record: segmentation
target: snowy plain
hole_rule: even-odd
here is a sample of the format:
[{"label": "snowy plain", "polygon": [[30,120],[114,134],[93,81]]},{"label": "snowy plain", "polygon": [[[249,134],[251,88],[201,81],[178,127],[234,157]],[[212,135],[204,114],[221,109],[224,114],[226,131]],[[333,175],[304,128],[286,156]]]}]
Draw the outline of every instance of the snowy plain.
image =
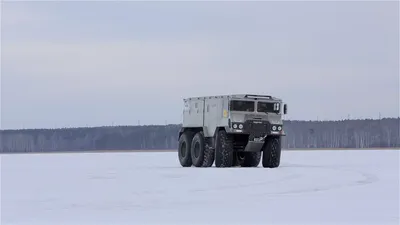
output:
[{"label": "snowy plain", "polygon": [[331,224],[396,225],[400,224],[399,213],[399,150],[314,150],[304,151],[297,150],[282,152],[281,167],[274,169],[256,168],[183,168],[178,164],[176,152],[87,153],[29,154],[1,155],[1,225],[100,225],[139,224],[263,224]]}]

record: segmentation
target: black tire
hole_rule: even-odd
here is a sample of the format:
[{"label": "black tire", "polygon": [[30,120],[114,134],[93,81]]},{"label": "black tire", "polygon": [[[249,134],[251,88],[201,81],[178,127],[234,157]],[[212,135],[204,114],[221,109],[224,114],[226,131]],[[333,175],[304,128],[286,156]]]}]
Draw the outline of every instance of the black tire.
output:
[{"label": "black tire", "polygon": [[234,162],[233,139],[231,135],[227,134],[225,130],[219,130],[217,134],[216,142],[215,157],[215,166],[218,167],[232,167],[234,163]]},{"label": "black tire", "polygon": [[262,164],[264,168],[274,168],[279,167],[280,163],[281,151],[281,138],[279,137],[272,137],[267,139],[267,142],[263,150]]},{"label": "black tire", "polygon": [[245,158],[241,166],[244,167],[258,167],[259,164],[261,160],[261,151],[259,152],[246,152],[245,154]]},{"label": "black tire", "polygon": [[211,167],[213,165],[215,156],[215,149],[212,147],[206,145],[204,149],[204,158],[203,162],[202,167]]},{"label": "black tire", "polygon": [[191,144],[191,153],[192,165],[196,167],[200,167],[203,165],[204,157],[204,150],[205,148],[204,137],[202,133],[203,132],[198,132],[193,138]]},{"label": "black tire", "polygon": [[243,165],[245,158],[246,153],[242,151],[238,151],[234,152],[234,161],[233,165],[234,167],[241,166]]},{"label": "black tire", "polygon": [[185,132],[180,136],[179,140],[178,149],[178,155],[179,161],[182,167],[188,167],[192,166],[191,151],[191,142],[193,137],[193,133],[191,132]]}]

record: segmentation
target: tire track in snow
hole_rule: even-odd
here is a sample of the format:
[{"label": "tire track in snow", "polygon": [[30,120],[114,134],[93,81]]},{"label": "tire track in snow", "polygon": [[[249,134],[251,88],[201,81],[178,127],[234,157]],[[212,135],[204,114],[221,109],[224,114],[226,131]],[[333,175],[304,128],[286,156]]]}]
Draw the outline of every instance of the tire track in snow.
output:
[{"label": "tire track in snow", "polygon": [[379,181],[378,177],[372,174],[352,169],[330,166],[317,166],[313,165],[294,164],[290,164],[284,167],[292,167],[320,169],[331,170],[349,173],[356,173],[362,176],[362,179],[355,180],[349,183],[343,183],[335,184],[319,187],[312,187],[292,190],[279,192],[267,192],[255,194],[258,196],[280,196],[296,194],[311,193],[326,191],[342,188],[348,188],[356,186],[366,185],[374,183]]},{"label": "tire track in snow", "polygon": [[200,192],[217,191],[221,191],[246,188],[251,188],[257,186],[262,186],[267,184],[276,183],[296,179],[301,177],[303,175],[297,174],[292,174],[282,178],[274,180],[270,180],[261,182],[250,183],[244,184],[230,185],[220,186],[209,188],[194,189],[187,191],[190,192]]}]

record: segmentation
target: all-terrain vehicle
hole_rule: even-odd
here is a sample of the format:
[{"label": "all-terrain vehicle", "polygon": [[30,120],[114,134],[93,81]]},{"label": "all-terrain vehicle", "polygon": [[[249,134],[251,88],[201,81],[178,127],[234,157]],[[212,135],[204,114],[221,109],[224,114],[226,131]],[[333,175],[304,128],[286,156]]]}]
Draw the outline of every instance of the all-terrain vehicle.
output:
[{"label": "all-terrain vehicle", "polygon": [[239,94],[241,95],[228,95],[218,96],[196,97],[184,99],[183,122],[179,134],[178,155],[181,166],[186,167],[194,166],[197,167],[211,167],[215,161],[215,167],[231,167],[235,166],[248,167],[257,167],[261,160],[261,154],[263,167],[274,168],[280,166],[281,150],[281,136],[286,135],[283,129],[282,115],[287,113],[287,105],[282,103],[282,99],[266,95]]}]

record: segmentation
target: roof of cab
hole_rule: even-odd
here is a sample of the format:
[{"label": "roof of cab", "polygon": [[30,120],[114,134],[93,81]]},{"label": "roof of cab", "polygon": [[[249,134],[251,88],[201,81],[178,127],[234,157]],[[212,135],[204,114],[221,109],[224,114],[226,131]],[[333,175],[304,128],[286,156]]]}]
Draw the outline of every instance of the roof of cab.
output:
[{"label": "roof of cab", "polygon": [[197,99],[199,100],[203,99],[220,98],[226,98],[245,99],[265,99],[272,100],[281,101],[281,99],[274,97],[270,95],[266,95],[250,94],[233,94],[229,95],[224,95],[206,96],[191,97],[183,99],[185,100],[185,101]]}]

